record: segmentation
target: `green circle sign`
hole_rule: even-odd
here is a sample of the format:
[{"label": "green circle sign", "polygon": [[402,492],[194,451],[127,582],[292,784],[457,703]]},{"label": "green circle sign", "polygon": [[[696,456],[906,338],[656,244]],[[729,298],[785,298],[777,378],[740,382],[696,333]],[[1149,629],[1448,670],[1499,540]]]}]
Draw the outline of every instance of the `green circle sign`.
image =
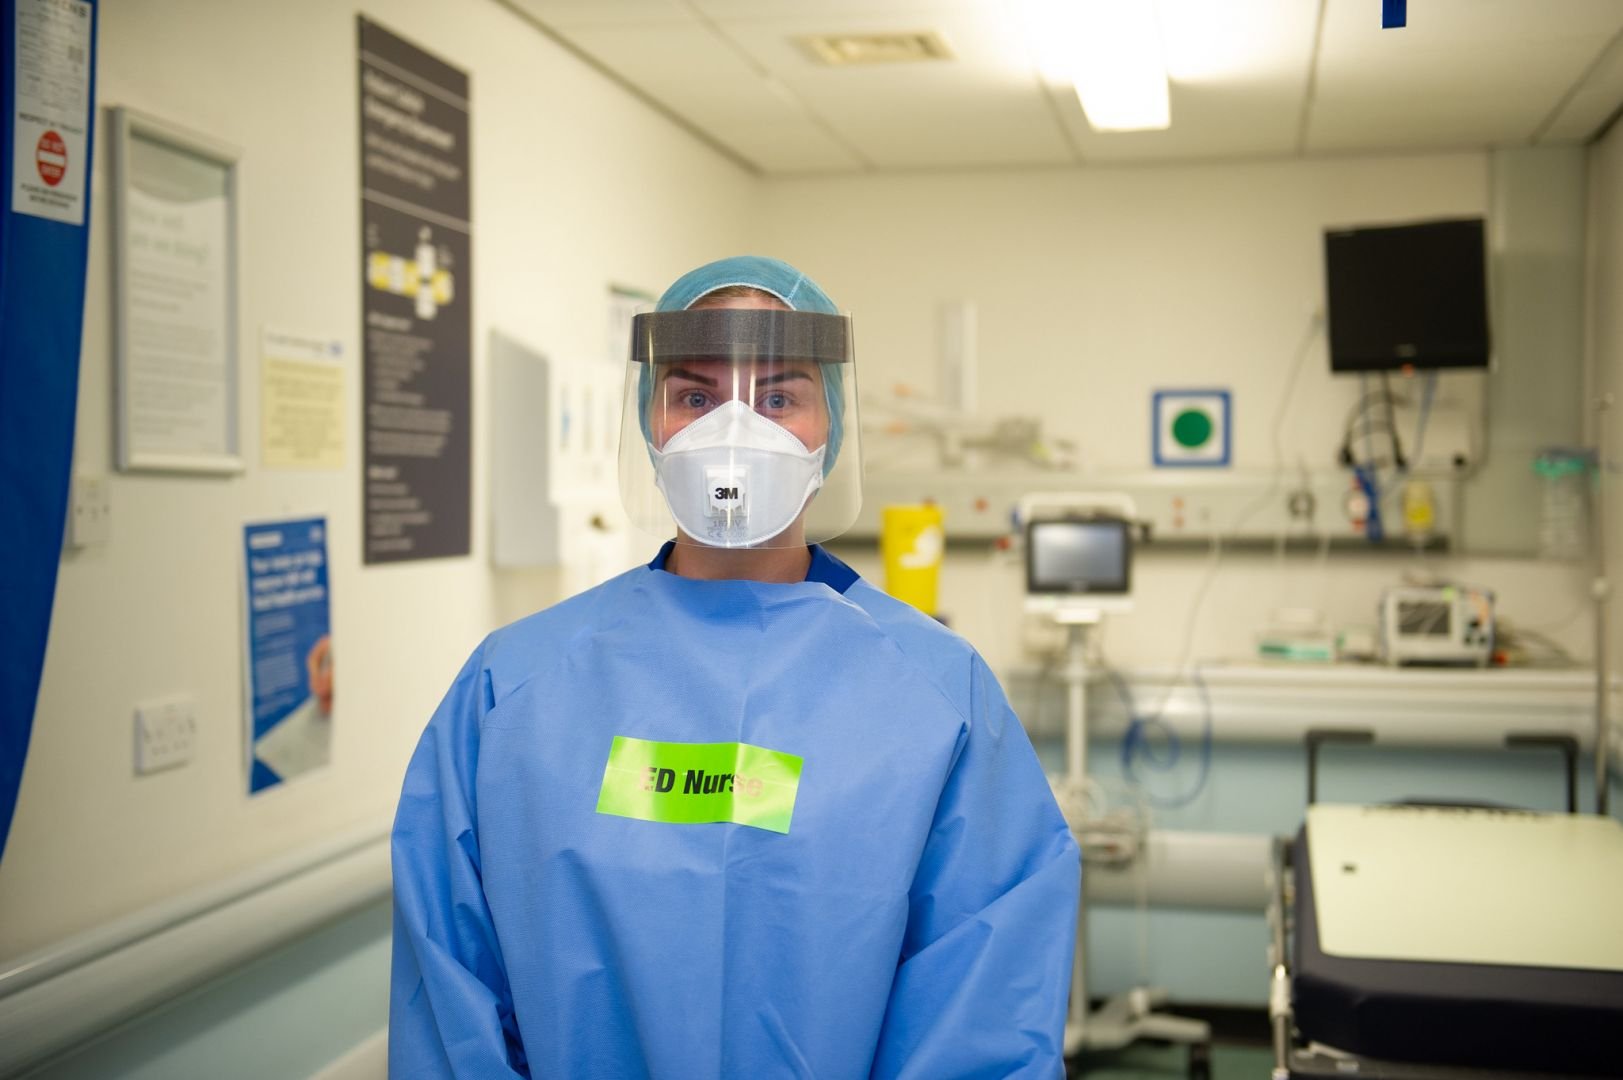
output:
[{"label": "green circle sign", "polygon": [[1204,409],[1194,408],[1186,408],[1175,417],[1172,424],[1172,436],[1181,447],[1188,449],[1200,448],[1211,439],[1214,429],[1213,419]]}]

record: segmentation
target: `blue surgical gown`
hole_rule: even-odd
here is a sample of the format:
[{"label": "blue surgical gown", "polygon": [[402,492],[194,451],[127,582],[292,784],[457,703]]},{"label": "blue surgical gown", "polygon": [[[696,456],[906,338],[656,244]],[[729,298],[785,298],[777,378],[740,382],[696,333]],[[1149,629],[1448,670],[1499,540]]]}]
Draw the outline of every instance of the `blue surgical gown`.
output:
[{"label": "blue surgical gown", "polygon": [[[490,635],[469,659],[425,730],[407,771],[392,837],[395,907],[389,1046],[391,1077],[819,1077],[1058,1077],[1080,881],[1078,852],[1024,733],[982,658],[961,638],[876,589],[818,547],[804,583],[687,580],[662,569],[669,547],[653,562]],[[596,812],[614,737],[681,743],[748,743],[804,759],[788,833],[730,823],[672,824]]]}]

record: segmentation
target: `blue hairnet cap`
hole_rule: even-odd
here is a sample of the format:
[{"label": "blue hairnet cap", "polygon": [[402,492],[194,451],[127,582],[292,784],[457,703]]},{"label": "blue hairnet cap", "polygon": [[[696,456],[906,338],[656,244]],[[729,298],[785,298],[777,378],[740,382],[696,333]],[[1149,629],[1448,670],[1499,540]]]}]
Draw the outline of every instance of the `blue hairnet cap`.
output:
[{"label": "blue hairnet cap", "polygon": [[[840,311],[829,297],[813,280],[786,262],[769,257],[745,255],[729,257],[706,264],[684,274],[668,287],[656,303],[655,310],[661,312],[685,310],[704,297],[724,288],[738,286],[761,290],[776,297],[793,310],[838,315]],[[830,422],[829,434],[823,468],[825,477],[833,467],[843,439],[844,373],[839,364],[823,364],[822,371]],[[641,426],[646,440],[652,441],[646,411],[652,398],[651,372],[640,372],[639,403]]]},{"label": "blue hairnet cap", "polygon": [[792,309],[838,315],[840,312],[824,291],[806,275],[783,261],[763,256],[734,256],[706,264],[683,275],[666,290],[656,304],[656,311],[684,310],[703,297],[728,286],[742,286],[762,290],[775,296]]}]

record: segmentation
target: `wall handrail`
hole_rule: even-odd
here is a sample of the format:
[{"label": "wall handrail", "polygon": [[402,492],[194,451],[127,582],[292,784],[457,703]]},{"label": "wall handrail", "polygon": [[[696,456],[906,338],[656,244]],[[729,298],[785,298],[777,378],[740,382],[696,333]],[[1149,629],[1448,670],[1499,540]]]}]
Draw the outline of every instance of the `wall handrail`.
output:
[{"label": "wall handrail", "polygon": [[40,1062],[98,1032],[171,999],[256,957],[388,895],[391,885],[387,823],[373,822],[267,863],[221,883],[193,891],[8,962],[0,962],[0,1077]]}]

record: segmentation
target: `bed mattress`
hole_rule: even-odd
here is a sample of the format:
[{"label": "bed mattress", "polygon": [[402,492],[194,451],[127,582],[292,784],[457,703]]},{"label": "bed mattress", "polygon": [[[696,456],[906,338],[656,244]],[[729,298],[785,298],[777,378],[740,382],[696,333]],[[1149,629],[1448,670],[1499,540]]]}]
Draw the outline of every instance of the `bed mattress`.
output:
[{"label": "bed mattress", "polygon": [[1389,1061],[1623,1077],[1623,839],[1623,825],[1611,819],[1486,809],[1415,806],[1353,807],[1313,805],[1293,851],[1295,906],[1293,1013],[1304,1038],[1369,1058]]}]

